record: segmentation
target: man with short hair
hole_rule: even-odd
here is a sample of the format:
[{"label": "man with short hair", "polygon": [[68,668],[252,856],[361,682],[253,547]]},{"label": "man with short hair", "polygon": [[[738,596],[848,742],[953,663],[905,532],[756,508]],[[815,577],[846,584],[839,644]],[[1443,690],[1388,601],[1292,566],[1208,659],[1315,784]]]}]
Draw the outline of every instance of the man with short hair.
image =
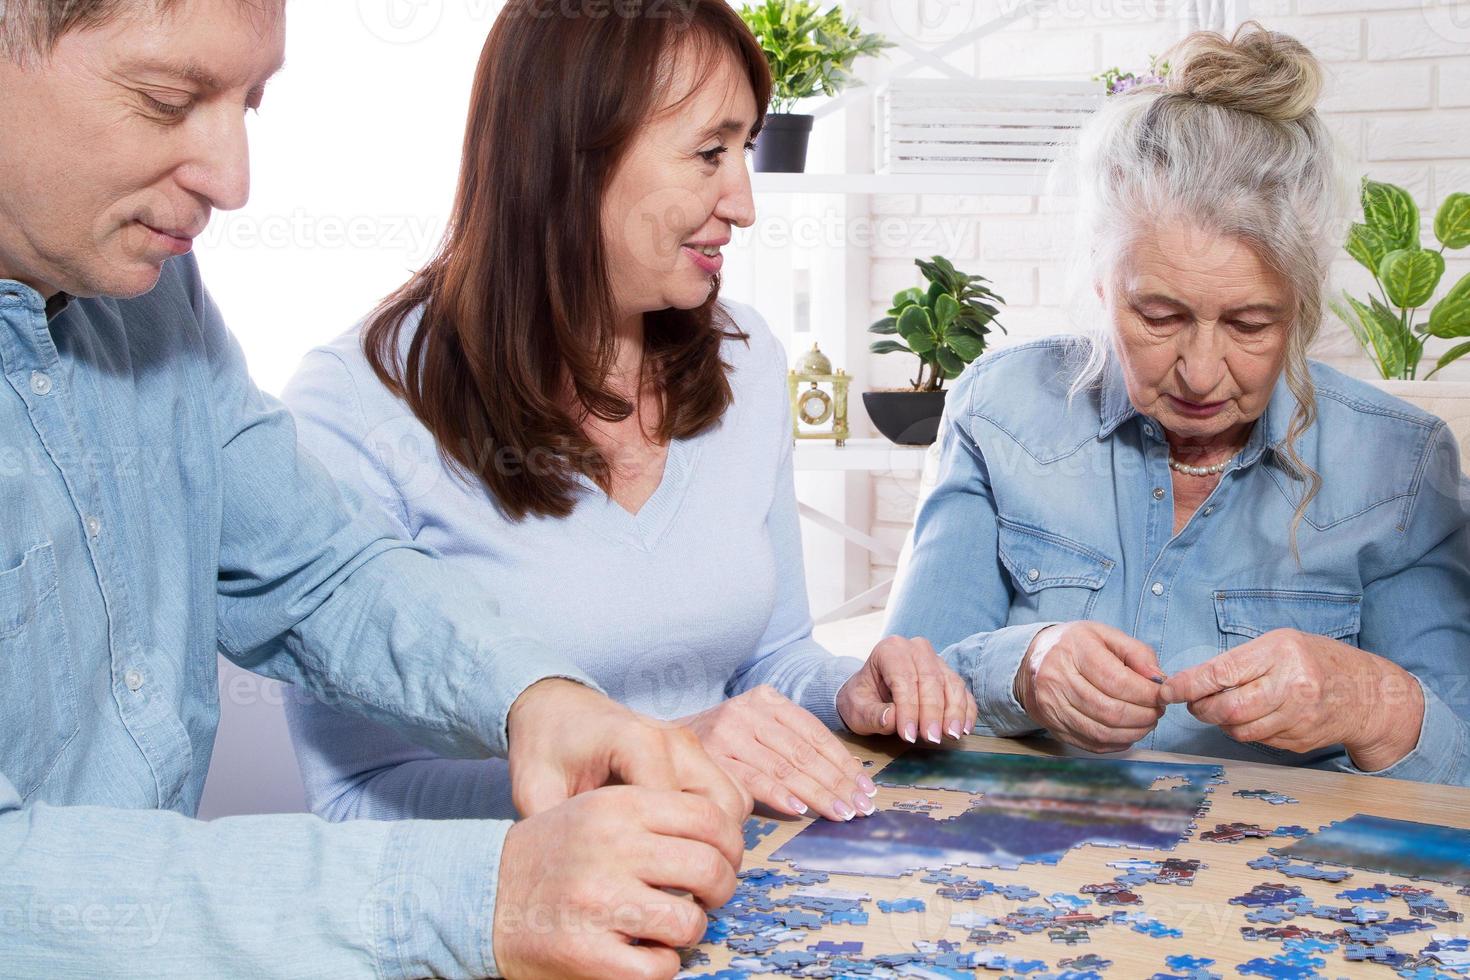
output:
[{"label": "man with short hair", "polygon": [[[203,287],[189,248],[215,210],[242,207],[250,186],[244,120],[283,58],[283,0],[0,0],[0,723],[0,975],[673,975],[679,962],[672,948],[700,938],[706,907],[729,898],[742,852],[738,821],[751,805],[685,731],[642,718],[602,696],[582,672],[500,617],[492,599],[466,589],[438,557],[403,539],[299,449],[290,416],[250,382],[242,354]],[[306,815],[194,821],[217,721],[215,649],[246,668],[298,685],[461,757],[509,756],[525,821],[324,822]]]}]

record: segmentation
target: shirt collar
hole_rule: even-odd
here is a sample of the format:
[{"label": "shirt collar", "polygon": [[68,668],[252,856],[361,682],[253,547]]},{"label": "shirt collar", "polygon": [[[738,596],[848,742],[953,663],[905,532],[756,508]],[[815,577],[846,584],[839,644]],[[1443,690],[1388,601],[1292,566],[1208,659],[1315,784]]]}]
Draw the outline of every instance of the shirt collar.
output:
[{"label": "shirt collar", "polygon": [[48,322],[52,321],[68,308],[73,298],[65,292],[58,292],[47,300],[45,304],[45,312]]},{"label": "shirt collar", "polygon": [[[1287,384],[1284,373],[1278,380],[1266,409],[1252,430],[1247,443],[1238,456],[1237,465],[1244,468],[1257,462],[1267,449],[1277,450],[1285,445],[1289,426],[1297,405],[1296,399]],[[1099,439],[1107,439],[1125,422],[1140,414],[1129,399],[1125,381],[1115,355],[1109,351],[1100,382],[1101,391]]]}]

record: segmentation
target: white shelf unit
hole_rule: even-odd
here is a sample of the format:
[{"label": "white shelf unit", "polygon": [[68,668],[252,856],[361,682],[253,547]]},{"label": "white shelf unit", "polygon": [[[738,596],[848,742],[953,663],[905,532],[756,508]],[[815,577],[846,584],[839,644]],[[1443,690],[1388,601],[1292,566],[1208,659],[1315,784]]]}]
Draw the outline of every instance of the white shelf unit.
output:
[{"label": "white shelf unit", "polygon": [[1045,173],[1034,171],[937,174],[902,174],[756,173],[752,175],[753,189],[758,194],[853,195],[906,194],[1026,196],[1040,194],[1044,188]]},{"label": "white shelf unit", "polygon": [[[807,174],[752,174],[760,222],[797,222],[837,216],[845,232],[840,247],[815,246],[799,263],[791,245],[762,247],[757,233],[747,269],[727,265],[729,295],[754,302],[796,358],[799,347],[817,340],[834,363],[852,375],[849,413],[860,435],[867,427],[861,396],[868,383],[868,336],[855,325],[867,325],[871,311],[871,246],[856,243],[849,233],[855,221],[873,221],[871,198],[876,195],[1034,196],[1044,191],[1045,167],[1020,164],[978,173],[874,173],[874,93],[892,79],[926,71],[960,81],[974,78],[944,59],[1014,21],[1051,7],[1057,0],[1012,0],[995,16],[930,49],[901,35],[889,34],[899,45],[890,57],[863,66],[865,86],[854,87],[812,109],[826,145],[814,144]],[[797,450],[797,485],[804,521],[832,533],[803,535],[808,589],[816,620],[821,623],[862,613],[868,604],[885,602],[892,581],[872,583],[870,555],[892,562],[896,549],[866,533],[873,523],[872,475],[922,472],[924,451],[891,446],[884,440],[857,438],[842,449],[801,446]],[[891,0],[854,0],[846,5],[868,31],[885,29],[870,13]],[[800,309],[809,309],[810,332],[799,332]]]}]

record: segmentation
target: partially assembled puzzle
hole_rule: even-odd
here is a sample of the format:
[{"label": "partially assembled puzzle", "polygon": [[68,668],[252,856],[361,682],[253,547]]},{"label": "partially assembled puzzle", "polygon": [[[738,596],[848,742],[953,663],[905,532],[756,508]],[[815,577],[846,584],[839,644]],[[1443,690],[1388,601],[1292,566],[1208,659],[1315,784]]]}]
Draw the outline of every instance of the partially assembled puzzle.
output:
[{"label": "partially assembled puzzle", "polygon": [[[1123,943],[1134,963],[1138,944],[1158,945],[1151,980],[1220,980],[1224,975],[1299,978],[1361,974],[1451,980],[1470,978],[1470,937],[1450,932],[1464,917],[1428,885],[1379,882],[1347,887],[1353,868],[1466,885],[1457,894],[1470,896],[1470,832],[1357,816],[1313,833],[1295,823],[1272,827],[1239,820],[1196,831],[1225,775],[1222,766],[985,753],[918,747],[872,776],[877,786],[904,794],[864,820],[811,822],[771,852],[766,865],[744,869],[735,898],[712,913],[702,947],[684,952],[684,977],[729,980],[771,975],[818,978],[969,977],[977,974],[1064,980],[1103,980]],[[1198,932],[1191,948],[1191,923],[1163,921],[1148,908],[1178,908],[1178,899],[1159,905],[1160,895],[1181,895],[1219,862],[1317,887],[1336,887],[1335,899],[1313,899],[1301,885],[1265,880],[1230,898],[1242,941],[1267,947],[1258,955],[1225,964],[1202,954]],[[1007,878],[1028,868],[1057,867],[1068,855],[1089,848],[1119,848],[1101,875],[1045,893]],[[1189,840],[1208,847],[1260,840],[1264,855],[1222,847],[1219,861],[1170,853]],[[1230,794],[1263,811],[1297,804],[1292,795],[1251,787]],[[746,848],[753,851],[780,826],[776,821],[753,818],[746,825]],[[1045,959],[1013,951],[1017,943],[1034,951],[1042,938],[1057,955]],[[710,968],[717,949],[729,966]],[[889,894],[874,901],[864,884]]]}]

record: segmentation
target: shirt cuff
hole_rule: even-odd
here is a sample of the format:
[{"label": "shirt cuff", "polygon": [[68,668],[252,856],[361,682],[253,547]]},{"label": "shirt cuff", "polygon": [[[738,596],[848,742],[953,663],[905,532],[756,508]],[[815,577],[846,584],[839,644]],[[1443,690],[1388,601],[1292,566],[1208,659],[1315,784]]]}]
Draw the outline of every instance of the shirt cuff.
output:
[{"label": "shirt cuff", "polygon": [[483,740],[490,755],[503,758],[508,754],[508,716],[513,705],[524,691],[539,681],[553,678],[573,681],[601,693],[606,693],[592,678],[573,664],[553,656],[545,646],[534,640],[499,641],[493,648],[479,650],[476,657],[478,667],[460,688],[459,707],[460,722]]},{"label": "shirt cuff", "polygon": [[500,862],[504,843],[512,821],[418,820],[394,823],[383,854],[379,878],[361,919],[370,929],[383,977],[498,977],[492,942]]},{"label": "shirt cuff", "polygon": [[846,731],[846,726],[837,710],[836,699],[842,687],[863,665],[863,661],[852,657],[829,655],[807,682],[802,693],[801,705],[833,731]]},{"label": "shirt cuff", "polygon": [[1041,622],[1007,627],[974,635],[947,648],[941,656],[962,676],[966,678],[976,699],[978,712],[977,724],[984,734],[1008,737],[1043,730],[1029,716],[1014,695],[1015,678],[1021,663],[1037,633],[1055,623]]},{"label": "shirt cuff", "polygon": [[1465,785],[1469,783],[1470,735],[1463,720],[1416,676],[1423,694],[1424,708],[1422,724],[1415,747],[1401,759],[1384,769],[1373,771],[1361,770],[1352,764],[1350,754],[1337,762],[1339,769],[1349,773],[1449,785]]}]

